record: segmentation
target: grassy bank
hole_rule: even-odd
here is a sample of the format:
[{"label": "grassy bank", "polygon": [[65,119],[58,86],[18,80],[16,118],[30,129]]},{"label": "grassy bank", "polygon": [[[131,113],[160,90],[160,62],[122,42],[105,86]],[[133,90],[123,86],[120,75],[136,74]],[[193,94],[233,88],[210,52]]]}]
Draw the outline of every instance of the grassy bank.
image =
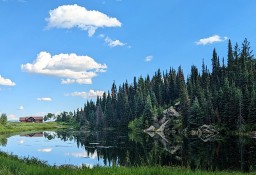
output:
[{"label": "grassy bank", "polygon": [[132,174],[141,175],[177,175],[181,174],[186,175],[217,175],[242,174],[244,173],[232,172],[213,172],[197,171],[193,171],[186,169],[182,168],[166,167],[133,167],[129,168],[125,167],[115,167],[111,168],[103,167],[98,167],[91,169],[85,168],[63,167],[52,167],[39,161],[35,159],[24,159],[20,160],[15,156],[11,156],[5,153],[0,152],[0,174],[7,175],[65,175],[134,175]]},{"label": "grassy bank", "polygon": [[67,126],[63,124],[55,122],[39,123],[27,123],[13,122],[9,122],[5,125],[0,125],[0,134],[5,134],[21,132],[32,131],[37,131],[50,130],[54,130],[67,128]]}]

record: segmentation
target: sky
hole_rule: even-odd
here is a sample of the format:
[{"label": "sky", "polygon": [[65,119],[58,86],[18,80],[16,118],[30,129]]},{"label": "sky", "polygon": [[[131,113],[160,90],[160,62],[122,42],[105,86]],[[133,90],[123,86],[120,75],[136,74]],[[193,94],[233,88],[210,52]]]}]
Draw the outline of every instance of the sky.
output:
[{"label": "sky", "polygon": [[212,1],[198,0],[189,1],[183,0],[75,0],[0,0],[0,113],[6,113],[10,121],[25,116],[38,115],[42,116],[50,112],[55,114],[65,111],[73,111],[84,106],[87,100],[94,100],[97,95],[101,96],[103,92],[110,90],[112,83],[116,82],[117,86],[126,81],[133,83],[133,77],[152,75],[159,69],[163,71],[168,70],[172,67],[177,69],[180,64],[186,76],[188,76],[191,66],[194,65],[201,69],[202,59],[210,68],[212,52],[215,47],[220,58],[227,58],[227,43],[230,38],[233,45],[237,42],[240,46],[246,37],[251,43],[251,49],[255,48],[256,34],[256,24],[254,20],[256,15],[256,0],[216,0]]}]

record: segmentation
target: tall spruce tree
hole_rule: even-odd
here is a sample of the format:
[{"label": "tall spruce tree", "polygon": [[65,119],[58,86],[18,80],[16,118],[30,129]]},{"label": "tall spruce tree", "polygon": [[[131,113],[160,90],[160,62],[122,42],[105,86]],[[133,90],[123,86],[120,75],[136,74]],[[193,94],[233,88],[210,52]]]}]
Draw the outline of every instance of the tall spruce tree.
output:
[{"label": "tall spruce tree", "polygon": [[150,95],[148,95],[145,102],[145,107],[143,112],[143,116],[144,126],[147,127],[148,127],[152,124],[153,120],[153,109],[151,101]]},{"label": "tall spruce tree", "polygon": [[197,97],[195,97],[189,110],[188,121],[188,128],[191,129],[196,128],[203,125],[204,123],[203,115],[202,114],[202,110],[198,101]]},{"label": "tall spruce tree", "polygon": [[185,129],[188,125],[188,119],[190,104],[189,96],[188,93],[184,78],[184,75],[182,70],[180,66],[178,69],[178,73],[177,77],[179,86],[179,95],[181,107],[181,111],[183,116],[182,121],[183,126]]},{"label": "tall spruce tree", "polygon": [[251,95],[251,99],[249,107],[249,113],[247,123],[250,124],[254,124],[256,121],[256,94],[254,89],[253,88]]}]

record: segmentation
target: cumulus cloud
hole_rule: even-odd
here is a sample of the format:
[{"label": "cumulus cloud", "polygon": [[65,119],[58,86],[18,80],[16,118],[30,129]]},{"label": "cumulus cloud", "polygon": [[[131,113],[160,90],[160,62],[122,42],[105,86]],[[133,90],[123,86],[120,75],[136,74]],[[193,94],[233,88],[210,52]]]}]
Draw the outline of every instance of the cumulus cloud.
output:
[{"label": "cumulus cloud", "polygon": [[23,110],[25,108],[23,106],[19,106],[18,110]]},{"label": "cumulus cloud", "polygon": [[149,62],[153,60],[153,56],[146,56],[145,59],[146,62]]},{"label": "cumulus cloud", "polygon": [[79,29],[87,31],[89,36],[93,36],[97,28],[110,27],[121,27],[121,22],[116,18],[110,17],[103,13],[95,10],[88,10],[84,7],[79,6],[76,4],[72,5],[64,5],[60,6],[53,10],[50,10],[49,14],[49,18],[46,19],[49,28],[62,28],[69,29],[77,27]]},{"label": "cumulus cloud", "polygon": [[48,97],[45,97],[41,98],[37,98],[38,101],[52,101],[52,99]]},{"label": "cumulus cloud", "polygon": [[203,45],[212,44],[216,42],[220,42],[224,41],[228,39],[226,36],[224,37],[223,38],[218,35],[215,35],[211,36],[207,38],[203,38],[198,41],[195,42],[197,46],[198,45]]},{"label": "cumulus cloud", "polygon": [[26,72],[40,74],[55,76],[65,78],[61,80],[62,85],[63,84],[70,84],[74,83],[83,84],[91,84],[92,82],[92,78],[96,76],[98,72],[105,72],[107,67],[107,65],[105,64],[101,64],[97,63],[94,59],[88,56],[79,56],[73,53],[71,54],[61,54],[52,56],[50,53],[46,52],[40,52],[37,56],[33,63],[22,64],[21,69]]},{"label": "cumulus cloud", "polygon": [[9,79],[7,79],[3,77],[0,75],[0,85],[7,86],[15,86],[16,84],[12,81]]},{"label": "cumulus cloud", "polygon": [[98,96],[102,96],[104,92],[105,91],[97,91],[91,90],[88,92],[73,92],[69,94],[65,94],[68,96],[75,96],[85,98],[89,99],[87,98],[96,98]]},{"label": "cumulus cloud", "polygon": [[107,37],[106,36],[105,41],[108,45],[110,47],[125,46],[126,44],[121,42],[120,40],[112,40],[111,38]]},{"label": "cumulus cloud", "polygon": [[119,40],[112,40],[110,37],[106,36],[106,38],[104,34],[101,34],[97,36],[102,39],[103,39],[108,46],[111,47],[124,46],[127,44],[125,43],[124,43]]}]

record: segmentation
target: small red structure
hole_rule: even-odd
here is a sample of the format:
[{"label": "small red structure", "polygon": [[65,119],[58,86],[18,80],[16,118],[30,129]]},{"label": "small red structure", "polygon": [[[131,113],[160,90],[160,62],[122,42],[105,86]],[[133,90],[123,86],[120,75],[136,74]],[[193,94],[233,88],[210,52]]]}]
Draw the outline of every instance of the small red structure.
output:
[{"label": "small red structure", "polygon": [[39,116],[31,116],[29,117],[20,117],[19,121],[22,122],[31,122],[42,123],[43,121],[43,117]]},{"label": "small red structure", "polygon": [[43,135],[44,137],[43,132],[39,132],[37,133],[23,134],[19,136],[28,137],[43,137]]}]

